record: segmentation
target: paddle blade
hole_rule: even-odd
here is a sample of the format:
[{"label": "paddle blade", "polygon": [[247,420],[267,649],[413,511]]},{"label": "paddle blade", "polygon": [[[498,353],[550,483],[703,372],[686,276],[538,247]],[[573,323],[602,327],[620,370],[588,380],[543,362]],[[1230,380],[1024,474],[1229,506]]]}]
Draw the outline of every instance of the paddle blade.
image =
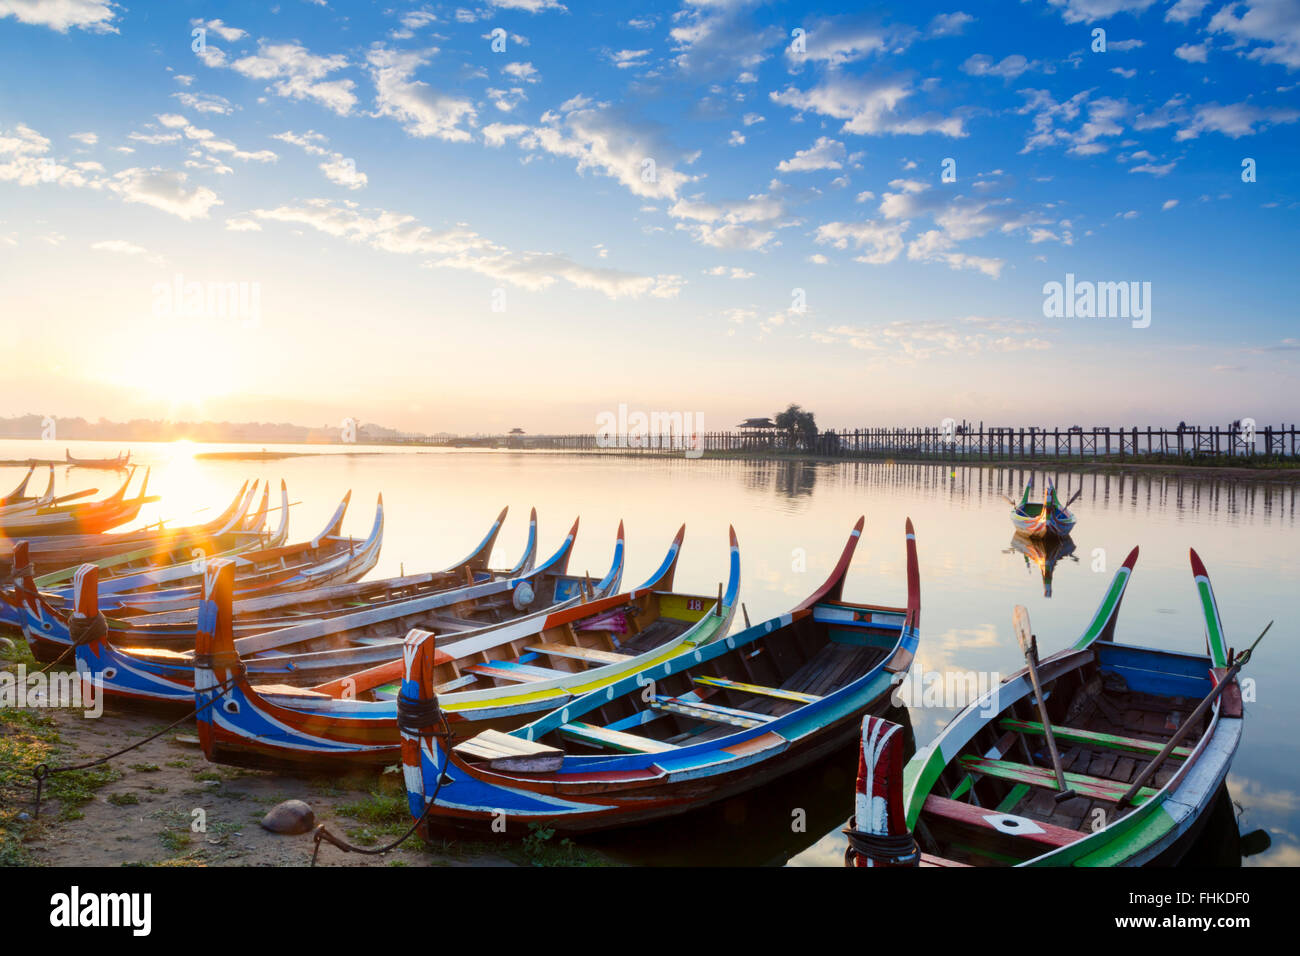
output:
[{"label": "paddle blade", "polygon": [[1028,611],[1025,606],[1017,605],[1013,612],[1013,626],[1018,642],[1023,653],[1028,655],[1033,647],[1033,634]]}]

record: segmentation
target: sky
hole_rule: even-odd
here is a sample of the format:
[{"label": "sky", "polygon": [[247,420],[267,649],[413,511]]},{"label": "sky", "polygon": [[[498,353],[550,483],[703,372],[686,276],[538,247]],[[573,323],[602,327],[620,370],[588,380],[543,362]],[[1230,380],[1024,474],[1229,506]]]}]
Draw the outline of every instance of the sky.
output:
[{"label": "sky", "polygon": [[[280,0],[279,4],[0,0],[0,326],[8,358],[0,385],[0,414],[328,424],[351,418],[419,432],[585,432],[615,409],[691,413],[711,431],[800,402],[825,427],[937,424],[944,419],[1050,426],[1294,421],[1300,391],[1296,253],[1300,194],[1300,0],[1006,0],[811,5],[731,0],[614,4],[524,0],[431,4]],[[1051,282],[1082,296],[1096,282],[1113,308],[1049,312]]]}]

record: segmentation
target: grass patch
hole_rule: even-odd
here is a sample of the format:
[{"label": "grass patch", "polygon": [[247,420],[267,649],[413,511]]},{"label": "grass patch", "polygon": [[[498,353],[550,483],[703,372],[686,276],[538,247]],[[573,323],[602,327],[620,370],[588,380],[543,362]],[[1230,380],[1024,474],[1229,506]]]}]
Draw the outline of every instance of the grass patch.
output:
[{"label": "grass patch", "polygon": [[[21,819],[20,815],[34,816],[35,791],[32,771],[42,763],[55,767],[72,762],[61,742],[53,715],[28,709],[4,708],[0,710],[0,865],[24,865],[32,862],[22,843],[41,822],[34,819]],[[91,769],[52,774],[45,779],[43,790],[42,822],[52,817],[62,820],[78,819],[82,815],[79,808],[92,799],[99,788],[120,778],[120,773],[106,764]],[[5,651],[27,650],[25,643]],[[57,814],[52,814],[53,805],[57,805]]]},{"label": "grass patch", "polygon": [[131,792],[116,792],[109,795],[107,799],[110,804],[120,807],[134,805],[138,805],[140,801],[138,794]]}]

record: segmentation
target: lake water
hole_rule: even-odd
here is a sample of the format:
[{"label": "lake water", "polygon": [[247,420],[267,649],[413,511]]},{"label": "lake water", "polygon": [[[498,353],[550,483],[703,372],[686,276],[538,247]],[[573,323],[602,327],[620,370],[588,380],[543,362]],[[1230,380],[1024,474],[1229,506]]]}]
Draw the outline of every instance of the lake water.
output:
[{"label": "lake water", "polygon": [[[468,554],[502,506],[510,506],[493,565],[512,565],[523,548],[530,505],[538,509],[541,556],[555,549],[576,515],[582,522],[570,569],[604,574],[620,518],[627,529],[626,587],[638,584],[657,566],[680,523],[688,526],[676,587],[711,594],[727,571],[727,524],[735,525],[742,552],[742,599],[753,623],[787,610],[822,583],[859,514],[867,521],[845,589],[846,599],[904,604],[904,519],[911,516],[917,533],[922,588],[921,644],[913,673],[1009,673],[1024,665],[1010,625],[1013,605],[1027,605],[1044,655],[1078,639],[1118,565],[1135,544],[1143,549],[1120,615],[1117,640],[1200,653],[1205,645],[1186,552],[1195,546],[1211,573],[1230,644],[1242,648],[1273,618],[1277,621],[1244,675],[1253,680],[1244,739],[1228,780],[1241,832],[1265,829],[1272,846],[1246,863],[1300,865],[1300,735],[1295,732],[1300,676],[1296,591],[1300,576],[1295,485],[1141,475],[1034,474],[1036,489],[1054,476],[1065,500],[1081,488],[1073,554],[1058,560],[1048,598],[1039,569],[1015,549],[1003,494],[1018,495],[1029,469],[864,463],[753,462],[562,455],[530,452],[283,446],[283,451],[324,453],[275,461],[197,460],[194,455],[242,446],[133,445],[133,461],[153,467],[149,488],[164,500],[146,508],[137,524],[205,522],[226,506],[244,479],[286,480],[292,501],[291,540],[317,534],[346,490],[354,493],[345,531],[364,536],[372,524],[376,497],[383,493],[387,519],[383,555],[374,577],[442,567]],[[845,845],[839,831],[851,808],[856,755],[848,750],[801,774],[711,810],[668,823],[591,840],[613,855],[635,862],[839,865]],[[0,441],[0,460],[61,457],[66,445],[76,457],[110,457],[119,450],[110,444]],[[907,714],[918,742],[927,743],[955,712],[940,706],[910,706]],[[58,489],[115,488],[120,479],[112,473],[58,468]],[[0,495],[18,484],[24,469],[0,466]],[[1209,830],[1205,841],[1228,840],[1220,830]],[[31,487],[44,490],[45,475],[37,473]]]}]

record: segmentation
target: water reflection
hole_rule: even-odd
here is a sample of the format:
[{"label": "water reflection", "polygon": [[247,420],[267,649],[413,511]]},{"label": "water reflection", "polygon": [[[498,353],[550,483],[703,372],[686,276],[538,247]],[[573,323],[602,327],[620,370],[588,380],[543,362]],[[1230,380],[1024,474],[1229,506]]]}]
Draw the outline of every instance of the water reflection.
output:
[{"label": "water reflection", "polygon": [[[641,865],[743,866],[780,866],[794,859],[804,862],[803,855],[822,843],[829,830],[837,836],[852,812],[858,757],[857,735],[850,743],[821,760],[769,784],[708,807],[672,819],[643,826],[581,837],[581,844],[597,848],[619,861]],[[882,716],[905,727],[905,757],[910,758],[916,749],[910,716],[905,708],[889,708]],[[840,846],[838,859],[823,860],[829,847],[816,854],[816,864],[840,864],[844,851]]]},{"label": "water reflection", "polygon": [[1026,568],[1037,567],[1043,583],[1044,597],[1052,597],[1053,576],[1057,562],[1065,557],[1077,564],[1079,559],[1075,554],[1075,545],[1070,537],[1062,538],[1051,536],[1039,539],[1032,539],[1018,533],[1013,534],[1009,549],[1004,549],[1004,553],[1017,553],[1023,555]]}]

